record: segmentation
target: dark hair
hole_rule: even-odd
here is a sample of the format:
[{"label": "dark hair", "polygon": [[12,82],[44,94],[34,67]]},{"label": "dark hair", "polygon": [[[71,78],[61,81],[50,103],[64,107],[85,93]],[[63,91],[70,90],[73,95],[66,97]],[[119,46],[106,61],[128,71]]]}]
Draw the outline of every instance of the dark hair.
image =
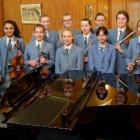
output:
[{"label": "dark hair", "polygon": [[[91,20],[87,18],[84,18],[80,20],[83,21],[88,21],[88,22],[91,27]],[[93,32],[93,30],[90,26],[90,31]]]},{"label": "dark hair", "polygon": [[122,14],[123,15],[126,17],[128,23],[129,21],[129,13],[128,15],[127,11],[123,10],[121,10],[117,13],[116,17],[116,21],[118,16],[118,15]]},{"label": "dark hair", "polygon": [[101,26],[97,29],[96,34],[96,36],[98,36],[101,30],[102,32],[103,30],[103,33],[107,36],[108,35],[108,31],[106,27],[105,26]]},{"label": "dark hair", "polygon": [[38,27],[42,28],[45,33],[45,27],[41,24],[36,24],[34,27],[34,32],[37,27]]},{"label": "dark hair", "polygon": [[100,12],[98,12],[95,17],[95,21],[96,20],[98,16],[103,16],[105,19],[106,21],[106,18],[104,14]]},{"label": "dark hair", "polygon": [[[124,38],[127,36],[133,31],[132,28],[130,28],[128,24],[129,20],[129,16],[128,12],[124,10],[120,10],[117,14],[116,17],[116,21],[119,14],[121,14],[125,16],[127,20],[126,28],[126,32]],[[126,42],[126,44],[128,44],[130,39],[133,37],[131,36]]]},{"label": "dark hair", "polygon": [[20,35],[20,31],[15,21],[13,20],[8,20],[4,21],[3,27],[4,26],[7,24],[11,24],[14,28],[14,36],[18,37],[22,37]]},{"label": "dark hair", "polygon": [[91,27],[91,20],[87,18],[84,18],[80,20],[83,21],[88,21],[88,22]]}]

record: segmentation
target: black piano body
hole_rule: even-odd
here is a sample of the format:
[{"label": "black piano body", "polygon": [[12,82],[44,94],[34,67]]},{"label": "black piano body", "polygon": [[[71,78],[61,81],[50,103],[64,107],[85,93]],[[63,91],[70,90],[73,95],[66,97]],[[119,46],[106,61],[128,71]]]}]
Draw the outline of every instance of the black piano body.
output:
[{"label": "black piano body", "polygon": [[95,86],[96,86],[98,79],[94,80],[99,77],[96,76],[96,72],[90,73],[90,78],[86,73],[82,71],[67,71],[64,75],[53,78],[48,78],[47,80],[41,79],[40,74],[40,69],[35,69],[28,73],[23,77],[13,82],[7,90],[6,93],[1,102],[1,106],[0,111],[2,115],[1,124],[10,129],[16,128],[19,129],[32,130],[34,129],[39,130],[44,128],[55,129],[59,130],[66,133],[72,133],[75,127],[81,113],[83,109],[86,105]]},{"label": "black piano body", "polygon": [[[46,135],[47,139],[55,139],[60,137],[60,139],[75,139],[79,140],[84,139],[88,140],[91,136],[94,139],[99,138],[114,139],[114,138],[118,139],[139,138],[138,134],[140,130],[139,122],[139,118],[140,114],[139,108],[139,75],[129,76],[131,75],[123,75],[116,79],[115,75],[111,74],[102,74],[98,72],[93,72],[87,73],[80,71],[68,71],[62,76],[55,78],[51,78],[51,77],[46,80],[42,80],[40,76],[40,71],[41,70],[37,69],[32,71],[26,75],[21,79],[11,84],[1,103],[1,107],[0,111],[2,115],[1,124],[11,130],[25,130],[22,139],[31,139],[31,135],[35,135],[39,133],[39,136]],[[21,131],[19,131],[19,135],[21,135]],[[130,131],[134,131],[131,135]],[[43,130],[40,134],[40,130]],[[26,138],[25,133],[27,136]]]}]

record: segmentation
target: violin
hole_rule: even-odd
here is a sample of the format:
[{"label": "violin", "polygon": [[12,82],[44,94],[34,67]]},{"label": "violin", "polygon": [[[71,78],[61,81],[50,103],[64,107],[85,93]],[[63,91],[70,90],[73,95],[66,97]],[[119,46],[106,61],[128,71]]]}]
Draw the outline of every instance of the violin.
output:
[{"label": "violin", "polygon": [[[43,64],[41,70],[41,74],[43,78],[47,78],[48,77],[49,71],[48,67]],[[44,52],[40,52],[39,61],[43,56],[43,58],[47,59],[47,57],[45,53]],[[40,63],[41,62],[39,62],[39,63]]]},{"label": "violin", "polygon": [[24,63],[24,59],[22,54],[19,55],[20,49],[20,45],[18,41],[18,39],[15,45],[15,46],[17,50],[17,55],[16,56],[12,58],[12,61],[13,71],[10,72],[10,77],[12,80],[15,79],[22,77],[24,74],[25,76]]}]

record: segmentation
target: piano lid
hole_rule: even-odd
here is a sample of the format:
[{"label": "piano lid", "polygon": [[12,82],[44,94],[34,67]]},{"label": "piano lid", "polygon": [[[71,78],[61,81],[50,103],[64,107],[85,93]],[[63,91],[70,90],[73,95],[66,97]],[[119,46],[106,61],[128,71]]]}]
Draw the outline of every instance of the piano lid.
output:
[{"label": "piano lid", "polygon": [[40,68],[41,67],[34,69],[28,72],[22,77],[19,79],[12,82],[4,95],[4,96],[1,101],[1,105],[5,105],[14,106],[22,99],[26,97],[31,91],[39,87],[41,83]]},{"label": "piano lid", "polygon": [[32,101],[32,97],[28,100],[17,109],[19,110],[13,110],[4,115],[8,118],[3,121],[11,125],[18,125],[23,126],[23,125],[36,127],[48,127],[55,128],[72,130],[74,127],[79,117],[81,111],[82,111],[86,104],[90,96],[90,94],[94,88],[96,84],[96,73],[87,75],[85,72],[81,71],[68,71],[68,72],[61,76],[55,79],[46,81],[42,84],[40,88],[36,91],[35,95],[39,95],[37,96],[39,97]]}]

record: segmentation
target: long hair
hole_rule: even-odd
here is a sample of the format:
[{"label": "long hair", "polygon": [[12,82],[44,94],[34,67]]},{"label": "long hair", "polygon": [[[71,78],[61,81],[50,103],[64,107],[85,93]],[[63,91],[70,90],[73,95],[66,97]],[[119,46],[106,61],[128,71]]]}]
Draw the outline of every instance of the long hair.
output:
[{"label": "long hair", "polygon": [[[129,16],[128,12],[124,10],[120,10],[117,14],[116,17],[116,21],[118,16],[118,15],[122,14],[123,15],[126,17],[127,21],[126,25],[126,29],[124,38],[130,34],[133,30],[134,29],[130,28],[130,26],[128,24],[129,20]],[[130,39],[134,36],[130,36],[125,42],[125,44],[128,44]]]},{"label": "long hair", "polygon": [[19,28],[18,27],[15,21],[13,20],[8,20],[4,21],[3,27],[4,26],[8,23],[12,25],[14,28],[14,36],[19,37],[21,37]]}]

